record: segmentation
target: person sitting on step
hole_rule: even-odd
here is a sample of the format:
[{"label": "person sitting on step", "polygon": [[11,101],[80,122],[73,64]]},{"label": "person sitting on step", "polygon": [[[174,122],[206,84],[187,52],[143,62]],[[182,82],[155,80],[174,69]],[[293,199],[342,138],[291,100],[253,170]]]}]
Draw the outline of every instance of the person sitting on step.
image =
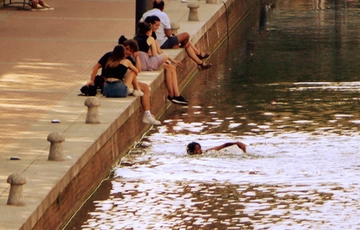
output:
[{"label": "person sitting on step", "polygon": [[209,55],[208,53],[202,52],[196,48],[192,42],[190,41],[190,37],[189,33],[185,32],[179,34],[173,35],[171,31],[170,19],[167,14],[163,12],[165,4],[163,0],[153,0],[153,9],[149,10],[142,15],[140,21],[144,21],[150,24],[153,30],[156,34],[156,39],[161,49],[169,49],[183,47],[188,55],[197,65],[198,70],[203,70],[211,68],[212,64],[208,64],[202,61],[202,59],[206,59]]},{"label": "person sitting on step", "polygon": [[[112,52],[108,52],[101,57],[100,59],[93,67],[91,75],[90,80],[86,85],[94,85],[95,77],[101,67],[101,75],[106,79],[103,91],[106,96],[117,97],[122,96],[123,92],[123,87],[120,86],[122,81],[127,87],[127,91],[124,95],[128,94],[128,90],[135,96],[141,96],[141,102],[144,109],[144,114],[142,120],[145,123],[155,125],[159,125],[162,123],[160,121],[156,120],[150,111],[150,89],[148,85],[144,83],[137,81],[137,75],[140,71],[126,58],[125,47],[122,45],[117,45]],[[132,91],[132,87],[135,89]]]},{"label": "person sitting on step", "polygon": [[168,100],[176,104],[188,105],[188,103],[180,94],[178,83],[178,79],[176,66],[182,66],[182,63],[173,59],[161,50],[158,44],[152,36],[151,37],[152,32],[151,28],[149,24],[145,22],[139,22],[137,26],[137,34],[134,38],[137,42],[139,49],[140,53],[140,57],[142,68],[142,70],[156,70],[162,67],[165,69],[165,82],[167,87],[168,93]]}]

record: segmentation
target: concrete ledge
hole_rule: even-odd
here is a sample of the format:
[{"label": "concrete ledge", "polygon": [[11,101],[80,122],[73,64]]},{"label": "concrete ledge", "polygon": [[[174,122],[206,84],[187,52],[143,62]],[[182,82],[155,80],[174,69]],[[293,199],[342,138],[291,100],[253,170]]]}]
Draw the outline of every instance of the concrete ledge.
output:
[{"label": "concrete ledge", "polygon": [[[101,124],[85,124],[86,112],[87,107],[83,105],[86,97],[77,96],[79,89],[74,89],[48,113],[31,126],[29,130],[18,138],[17,142],[3,151],[2,156],[8,159],[15,155],[22,159],[18,161],[9,161],[4,168],[0,169],[1,180],[5,181],[9,171],[21,173],[27,178],[27,182],[24,186],[25,206],[7,206],[6,203],[9,186],[0,186],[0,215],[1,229],[59,229],[73,214],[83,201],[110,172],[111,168],[151,126],[141,123],[143,111],[139,98],[129,97],[122,99],[114,99],[98,96],[101,104],[99,110]],[[171,19],[179,22],[181,26],[179,32],[185,31],[190,33],[193,43],[203,50],[212,51],[224,40],[229,29],[245,17],[260,2],[251,0],[226,0],[226,4],[206,4],[204,0],[200,2],[199,14],[200,22],[187,22],[187,10],[178,11],[179,7],[185,7],[179,0],[168,5],[165,10],[169,15]],[[148,83],[152,89],[151,110],[158,117],[164,112],[169,104],[166,100],[166,90],[163,71],[141,72],[138,80]],[[65,156],[70,156],[65,161],[53,162],[47,160],[50,144],[46,139],[47,135],[55,131],[63,133],[66,139],[62,144]],[[185,66],[178,72],[181,88],[191,78],[196,71],[196,66],[187,56],[183,49],[165,50],[172,57],[183,62]],[[60,124],[52,124],[51,119],[60,119]]]}]

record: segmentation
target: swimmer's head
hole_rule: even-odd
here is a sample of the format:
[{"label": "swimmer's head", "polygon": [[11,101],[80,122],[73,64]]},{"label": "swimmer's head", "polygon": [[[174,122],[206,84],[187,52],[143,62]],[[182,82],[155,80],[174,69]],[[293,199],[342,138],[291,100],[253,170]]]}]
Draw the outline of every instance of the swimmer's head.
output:
[{"label": "swimmer's head", "polygon": [[196,142],[192,142],[188,144],[187,147],[187,153],[191,155],[202,154],[202,152],[201,145],[198,143]]}]

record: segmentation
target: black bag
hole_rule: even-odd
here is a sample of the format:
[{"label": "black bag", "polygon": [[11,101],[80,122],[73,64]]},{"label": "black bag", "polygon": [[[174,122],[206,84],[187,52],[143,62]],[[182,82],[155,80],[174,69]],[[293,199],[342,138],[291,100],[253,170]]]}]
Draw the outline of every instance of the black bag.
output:
[{"label": "black bag", "polygon": [[80,91],[83,93],[78,95],[80,96],[95,96],[97,93],[97,87],[94,85],[89,85],[91,86],[83,85],[85,86],[81,87]]},{"label": "black bag", "polygon": [[105,81],[105,80],[102,76],[98,75],[95,77],[94,84],[94,85],[87,86],[87,85],[82,86],[80,90],[82,94],[79,94],[79,96],[96,96],[96,95],[99,88],[102,94],[103,92],[103,88]]},{"label": "black bag", "polygon": [[99,75],[98,74],[95,78],[94,83],[98,90],[99,88],[101,92],[102,93],[103,93],[103,89],[105,82],[105,78]]}]

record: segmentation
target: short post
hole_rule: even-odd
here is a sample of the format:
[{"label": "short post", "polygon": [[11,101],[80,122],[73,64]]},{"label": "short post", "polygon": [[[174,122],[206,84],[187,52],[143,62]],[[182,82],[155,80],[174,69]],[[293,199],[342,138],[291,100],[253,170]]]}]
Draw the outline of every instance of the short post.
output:
[{"label": "short post", "polygon": [[179,23],[175,22],[171,22],[171,33],[175,35],[178,34],[178,30],[180,27]]},{"label": "short post", "polygon": [[189,14],[188,21],[199,21],[198,10],[196,10],[200,7],[198,2],[192,1],[190,3],[189,1],[187,7],[190,9]]},{"label": "short post", "polygon": [[57,161],[61,161],[65,160],[65,158],[63,154],[62,143],[64,140],[65,142],[65,138],[63,134],[58,132],[53,132],[49,134],[47,138],[48,141],[51,142],[50,147],[49,153],[48,160]]},{"label": "short post", "polygon": [[23,196],[23,190],[22,185],[26,183],[26,178],[21,174],[15,173],[8,176],[7,181],[10,185],[10,190],[8,198],[7,205],[13,205],[20,206],[24,205]]},{"label": "short post", "polygon": [[98,98],[96,97],[92,98],[88,98],[86,99],[84,104],[88,107],[86,121],[85,123],[92,124],[98,124],[100,123],[100,119],[98,109],[99,105],[100,107],[100,102]]}]

